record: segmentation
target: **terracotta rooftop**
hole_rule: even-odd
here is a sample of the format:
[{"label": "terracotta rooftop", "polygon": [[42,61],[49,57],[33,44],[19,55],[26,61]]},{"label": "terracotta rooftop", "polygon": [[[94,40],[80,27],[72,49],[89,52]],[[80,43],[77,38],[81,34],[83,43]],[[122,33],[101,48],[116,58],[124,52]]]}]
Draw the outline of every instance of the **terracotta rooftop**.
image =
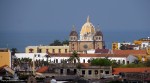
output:
[{"label": "terracotta rooftop", "polygon": [[147,54],[146,50],[113,50],[113,53],[116,54]]},{"label": "terracotta rooftop", "polygon": [[99,49],[99,48],[95,50],[95,53],[108,54],[109,50],[110,49]]},{"label": "terracotta rooftop", "polygon": [[[128,55],[126,54],[78,54],[79,57],[128,57]],[[73,54],[69,53],[65,54],[58,54],[60,53],[56,54],[57,53],[53,54],[49,54],[49,56],[54,57],[54,56],[57,57],[57,56],[60,57],[69,57]]]},{"label": "terracotta rooftop", "polygon": [[150,67],[146,68],[113,68],[113,72],[111,73],[115,74],[119,74],[121,72],[140,72],[141,73],[146,72],[150,72]]},{"label": "terracotta rooftop", "polygon": [[48,70],[48,66],[44,66],[42,67],[36,71],[39,73],[43,73]]}]

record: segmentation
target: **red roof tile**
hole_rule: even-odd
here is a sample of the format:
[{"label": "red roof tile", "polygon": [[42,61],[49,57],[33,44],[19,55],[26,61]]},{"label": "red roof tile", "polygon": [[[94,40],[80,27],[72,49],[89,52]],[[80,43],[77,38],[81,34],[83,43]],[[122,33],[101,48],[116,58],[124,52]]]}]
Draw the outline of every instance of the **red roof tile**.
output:
[{"label": "red roof tile", "polygon": [[48,66],[45,66],[41,67],[41,68],[37,70],[37,72],[42,73],[48,70]]},{"label": "red roof tile", "polygon": [[113,53],[116,54],[147,54],[146,51],[147,50],[113,50]]},{"label": "red roof tile", "polygon": [[95,50],[95,53],[108,54],[109,50],[110,49],[99,49],[99,48]]},{"label": "red roof tile", "polygon": [[113,72],[111,73],[115,74],[119,74],[121,72],[140,72],[141,73],[146,72],[150,72],[150,67],[146,68],[113,68]]}]

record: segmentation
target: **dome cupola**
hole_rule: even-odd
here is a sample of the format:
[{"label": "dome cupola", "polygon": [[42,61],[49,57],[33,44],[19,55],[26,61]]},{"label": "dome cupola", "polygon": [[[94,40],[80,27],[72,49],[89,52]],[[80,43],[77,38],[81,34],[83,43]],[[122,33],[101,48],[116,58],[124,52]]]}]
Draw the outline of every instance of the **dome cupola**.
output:
[{"label": "dome cupola", "polygon": [[82,35],[85,34],[90,33],[94,34],[95,33],[95,29],[93,25],[90,21],[90,17],[88,15],[87,20],[87,22],[82,26],[80,34]]}]

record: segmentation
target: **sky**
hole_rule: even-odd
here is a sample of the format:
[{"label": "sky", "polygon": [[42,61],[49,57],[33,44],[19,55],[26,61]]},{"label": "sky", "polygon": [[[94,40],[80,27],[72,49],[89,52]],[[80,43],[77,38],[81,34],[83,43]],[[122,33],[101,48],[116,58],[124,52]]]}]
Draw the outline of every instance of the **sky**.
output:
[{"label": "sky", "polygon": [[43,45],[47,45],[51,43],[55,40],[57,39],[61,41],[66,39],[68,40],[69,39],[69,35],[72,29],[72,26],[75,25],[76,29],[77,32],[80,33],[80,31],[88,16],[90,16],[90,21],[96,28],[99,24],[99,28],[102,32],[104,36],[104,40],[107,48],[111,50],[111,43],[116,41],[121,42],[125,41],[128,42],[132,42],[141,38],[145,38],[150,36],[150,0],[0,0],[0,48],[16,48],[20,51],[24,52],[26,46]]}]

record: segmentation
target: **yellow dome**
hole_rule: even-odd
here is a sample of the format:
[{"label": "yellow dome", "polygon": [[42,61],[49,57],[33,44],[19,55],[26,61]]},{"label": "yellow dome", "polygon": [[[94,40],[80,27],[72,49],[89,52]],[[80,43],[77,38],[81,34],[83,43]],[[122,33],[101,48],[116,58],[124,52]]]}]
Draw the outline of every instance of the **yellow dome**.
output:
[{"label": "yellow dome", "polygon": [[95,33],[95,29],[93,25],[90,21],[90,19],[88,15],[87,22],[82,26],[80,34],[82,35],[85,34],[90,33],[94,34]]}]

